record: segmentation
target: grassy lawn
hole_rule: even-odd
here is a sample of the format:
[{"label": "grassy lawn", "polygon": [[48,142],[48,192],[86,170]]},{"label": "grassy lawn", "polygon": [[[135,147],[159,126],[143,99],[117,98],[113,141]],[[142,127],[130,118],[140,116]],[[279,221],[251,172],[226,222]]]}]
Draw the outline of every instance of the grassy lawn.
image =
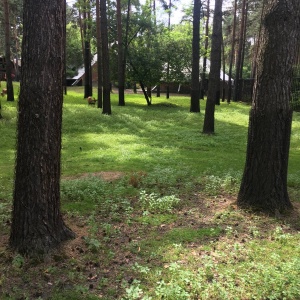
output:
[{"label": "grassy lawn", "polygon": [[81,88],[70,88],[64,101],[63,122],[61,197],[64,219],[78,236],[56,252],[43,260],[30,259],[16,254],[7,249],[9,232],[14,170],[16,125],[16,102],[10,103],[2,100],[2,119],[0,123],[1,142],[0,147],[0,267],[0,299],[154,299],[300,299],[300,246],[299,198],[300,194],[300,113],[294,113],[289,166],[289,190],[295,209],[291,214],[275,218],[238,209],[235,202],[244,165],[247,136],[249,105],[241,103],[222,103],[216,109],[216,135],[207,136],[202,134],[205,102],[201,101],[201,114],[189,114],[189,97],[172,95],[170,99],[152,97],[153,105],[147,106],[141,94],[126,94],[126,107],[117,107],[117,93],[112,94],[112,116],[102,115],[99,109],[87,105]]}]

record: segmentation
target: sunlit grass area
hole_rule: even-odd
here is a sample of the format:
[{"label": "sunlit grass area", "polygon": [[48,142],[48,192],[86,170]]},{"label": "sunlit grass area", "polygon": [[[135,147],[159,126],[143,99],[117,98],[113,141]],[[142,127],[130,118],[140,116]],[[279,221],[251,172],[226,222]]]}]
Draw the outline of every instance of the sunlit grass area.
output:
[{"label": "sunlit grass area", "polygon": [[238,209],[235,202],[244,166],[250,105],[243,103],[223,103],[216,107],[215,135],[202,135],[205,101],[201,101],[201,114],[189,113],[189,96],[153,97],[151,106],[147,106],[142,94],[126,94],[126,107],[119,107],[116,93],[112,94],[112,116],[103,115],[100,109],[89,105],[83,98],[83,87],[71,87],[64,99],[63,116],[61,201],[64,219],[77,235],[76,239],[65,244],[57,253],[43,261],[36,261],[9,251],[6,246],[10,223],[16,139],[17,101],[10,103],[2,99],[2,119],[0,123],[0,227],[3,243],[0,247],[0,299],[97,299],[142,300],[239,299],[300,299],[299,267],[300,221],[299,217],[300,181],[300,162],[299,147],[300,113],[294,113],[291,141],[288,182],[290,195],[296,210],[289,215],[274,217]]}]

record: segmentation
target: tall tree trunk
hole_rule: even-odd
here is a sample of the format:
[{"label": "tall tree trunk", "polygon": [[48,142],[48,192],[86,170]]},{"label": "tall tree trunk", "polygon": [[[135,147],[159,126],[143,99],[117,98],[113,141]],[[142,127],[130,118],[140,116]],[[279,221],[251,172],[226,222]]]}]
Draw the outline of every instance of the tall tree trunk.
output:
[{"label": "tall tree trunk", "polygon": [[204,99],[205,93],[205,87],[207,64],[208,43],[209,39],[208,37],[209,33],[209,28],[210,10],[210,0],[207,0],[207,16],[205,30],[205,41],[204,50],[203,63],[203,67],[201,79],[201,84],[200,99]]},{"label": "tall tree trunk", "polygon": [[101,31],[100,12],[100,4],[99,0],[96,0],[96,24],[97,28],[96,32],[97,36],[97,62],[98,86],[97,90],[98,104],[97,102],[98,108],[102,108],[103,104],[103,94],[102,96],[103,91],[102,86],[103,82],[102,65],[102,54],[101,35]]},{"label": "tall tree trunk", "polygon": [[76,1],[78,2],[78,15],[80,30],[81,42],[82,52],[82,56],[84,62],[84,35],[83,31],[84,31],[82,19],[81,6],[80,0]]},{"label": "tall tree trunk", "polygon": [[121,4],[121,0],[117,0],[117,26],[118,46],[118,81],[119,101],[119,106],[125,106],[125,96],[124,92],[125,88],[125,68],[124,61],[123,42],[122,25]]},{"label": "tall tree trunk", "polygon": [[7,101],[14,101],[14,93],[12,81],[12,70],[11,57],[10,42],[11,44],[10,35],[10,30],[9,11],[9,7],[8,0],[3,0],[4,11],[5,25],[5,51],[6,71],[6,79],[7,97]]},{"label": "tall tree trunk", "polygon": [[108,25],[107,21],[106,4],[106,0],[100,0],[100,4],[101,26],[101,32],[102,52],[102,56],[103,78],[103,108],[102,113],[105,114],[110,115],[111,113],[111,104],[110,95],[111,87],[110,76],[109,59],[108,38]]},{"label": "tall tree trunk", "polygon": [[91,57],[90,32],[90,0],[84,0],[84,22],[83,26],[84,30],[83,29],[84,35],[84,63],[85,73],[84,94],[84,98],[87,98],[93,94],[92,89],[92,81],[91,70],[92,72],[91,63]]},{"label": "tall tree trunk", "polygon": [[[167,60],[167,78],[166,95],[166,99],[169,99],[170,95],[170,63],[170,55],[168,51]],[[168,31],[170,34],[171,24],[171,16],[172,0],[169,0],[169,4],[168,19]]]},{"label": "tall tree trunk", "polygon": [[237,4],[237,0],[235,0],[234,5],[234,17],[233,22],[231,47],[230,59],[229,68],[229,72],[228,77],[229,75],[228,86],[228,93],[227,102],[229,103],[231,102],[232,90],[232,72],[234,57],[236,41],[236,24]]},{"label": "tall tree trunk", "polygon": [[191,84],[191,95],[190,112],[196,112],[196,113],[200,112],[200,95],[199,72],[200,67],[199,69],[200,41],[200,20],[201,4],[201,0],[194,0],[193,21],[193,30],[192,53],[192,72],[191,77],[192,75]]},{"label": "tall tree trunk", "polygon": [[246,23],[245,25],[246,7],[246,0],[243,0],[242,4],[242,8],[240,22],[239,44],[235,73],[235,82],[234,97],[233,101],[239,101],[241,96],[241,81],[242,77],[243,59],[243,46],[244,46]]},{"label": "tall tree trunk", "polygon": [[210,58],[211,62],[209,77],[208,91],[204,122],[203,133],[210,134],[214,133],[214,120],[215,104],[220,104],[220,79],[221,59],[222,37],[222,0],[215,0],[215,7],[213,25],[212,41],[211,50],[211,54]]},{"label": "tall tree trunk", "polygon": [[225,102],[226,86],[225,74],[226,70],[225,58],[225,54],[224,39],[222,34],[222,69],[223,73],[222,80],[222,102]]},{"label": "tall tree trunk", "polygon": [[292,110],[290,105],[293,63],[296,57],[296,51],[300,36],[300,2],[296,0],[270,0],[267,5],[263,20],[262,29],[259,45],[257,68],[252,106],[250,113],[248,139],[246,163],[238,197],[238,206],[257,209],[273,213],[282,212],[292,207],[287,190],[287,182],[288,162],[292,116]]},{"label": "tall tree trunk", "polygon": [[75,236],[72,232],[64,223],[60,211],[60,175],[61,165],[60,161],[63,91],[63,61],[65,48],[63,44],[64,36],[64,23],[65,13],[63,1],[57,0],[48,1],[40,0],[24,0],[24,20],[22,50],[22,70],[19,103],[17,149],[14,196],[10,242],[10,246],[15,250],[23,254],[32,255],[39,255],[45,253],[58,246],[62,242]]}]

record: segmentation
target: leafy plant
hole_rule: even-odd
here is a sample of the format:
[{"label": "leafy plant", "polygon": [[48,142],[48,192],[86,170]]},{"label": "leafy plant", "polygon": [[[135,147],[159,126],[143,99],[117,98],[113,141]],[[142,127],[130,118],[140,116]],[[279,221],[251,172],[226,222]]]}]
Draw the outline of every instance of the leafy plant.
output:
[{"label": "leafy plant", "polygon": [[173,211],[171,210],[178,205],[180,201],[180,199],[174,195],[159,197],[160,196],[154,193],[148,194],[143,190],[142,190],[139,197],[139,201],[141,205],[144,210],[149,211],[153,213],[161,213]]}]

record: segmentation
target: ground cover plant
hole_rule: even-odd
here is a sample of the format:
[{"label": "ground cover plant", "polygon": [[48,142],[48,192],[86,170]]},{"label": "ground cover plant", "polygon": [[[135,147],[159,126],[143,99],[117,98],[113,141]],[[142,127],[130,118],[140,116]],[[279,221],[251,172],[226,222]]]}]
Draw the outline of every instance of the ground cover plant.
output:
[{"label": "ground cover plant", "polygon": [[[15,153],[16,103],[2,102],[0,157],[0,263],[2,271],[0,275],[0,299],[206,299],[300,299],[299,218],[300,172],[298,168],[300,161],[300,113],[294,113],[289,169],[289,191],[295,210],[290,214],[273,217],[237,209],[235,202],[244,164],[246,144],[249,105],[243,103],[221,104],[216,110],[216,135],[207,136],[202,134],[203,114],[189,114],[189,97],[172,95],[169,100],[153,97],[153,105],[147,106],[141,94],[126,94],[126,107],[117,107],[117,94],[112,94],[112,116],[102,115],[100,110],[88,105],[82,97],[82,88],[71,88],[65,96],[63,122],[61,198],[65,221],[77,235],[75,239],[65,244],[56,252],[42,259],[30,259],[11,252],[7,247],[9,233]],[[206,102],[201,100],[202,113]]]}]

